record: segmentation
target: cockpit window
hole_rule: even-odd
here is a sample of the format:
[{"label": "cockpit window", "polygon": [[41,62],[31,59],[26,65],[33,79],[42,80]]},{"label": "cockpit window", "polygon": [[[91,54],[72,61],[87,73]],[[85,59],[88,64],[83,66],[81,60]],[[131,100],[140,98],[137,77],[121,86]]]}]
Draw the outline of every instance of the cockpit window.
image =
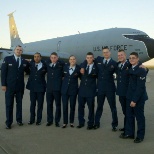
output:
[{"label": "cockpit window", "polygon": [[137,40],[147,39],[151,38],[147,35],[122,35],[125,37],[130,39]]}]

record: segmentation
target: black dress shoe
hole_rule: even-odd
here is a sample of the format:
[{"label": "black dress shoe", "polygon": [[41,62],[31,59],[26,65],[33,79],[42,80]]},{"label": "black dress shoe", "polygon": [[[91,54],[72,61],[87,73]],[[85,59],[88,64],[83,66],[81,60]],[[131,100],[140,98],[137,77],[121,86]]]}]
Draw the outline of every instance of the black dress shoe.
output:
[{"label": "black dress shoe", "polygon": [[117,131],[117,127],[113,127],[112,130],[113,131],[115,131],[113,132]]},{"label": "black dress shoe", "polygon": [[143,141],[144,140],[137,137],[134,141],[134,143],[139,143]]},{"label": "black dress shoe", "polygon": [[18,122],[16,123],[20,126],[23,126],[23,123],[22,122]]},{"label": "black dress shoe", "polygon": [[119,137],[123,139],[134,139],[134,136],[129,135],[125,135],[123,132]]},{"label": "black dress shoe", "polygon": [[41,122],[36,122],[36,125],[41,125]]},{"label": "black dress shoe", "polygon": [[87,130],[92,130],[93,128],[93,126],[87,126]]},{"label": "black dress shoe", "polygon": [[97,125],[94,125],[93,128],[95,129],[97,129],[101,126]]},{"label": "black dress shoe", "polygon": [[50,126],[54,123],[50,122],[49,122],[45,125],[48,126]]},{"label": "black dress shoe", "polygon": [[55,123],[56,128],[57,127],[60,127],[59,123]]},{"label": "black dress shoe", "polygon": [[65,124],[61,127],[64,128],[68,127],[67,126],[67,124]]},{"label": "black dress shoe", "polygon": [[125,129],[124,128],[120,128],[119,131],[125,131]]},{"label": "black dress shoe", "polygon": [[77,128],[81,128],[85,126],[83,125],[78,125]]},{"label": "black dress shoe", "polygon": [[74,128],[74,125],[72,124],[70,124],[70,127]]},{"label": "black dress shoe", "polygon": [[31,125],[35,122],[30,121],[29,120],[28,125]]},{"label": "black dress shoe", "polygon": [[6,126],[6,129],[11,129],[11,126]]}]

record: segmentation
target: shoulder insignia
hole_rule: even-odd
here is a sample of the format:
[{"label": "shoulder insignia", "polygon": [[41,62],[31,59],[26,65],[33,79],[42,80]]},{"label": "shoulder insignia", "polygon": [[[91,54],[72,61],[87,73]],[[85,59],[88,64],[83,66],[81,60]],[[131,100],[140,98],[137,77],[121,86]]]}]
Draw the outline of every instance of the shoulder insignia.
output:
[{"label": "shoulder insignia", "polygon": [[146,78],[144,77],[140,77],[141,80],[144,80]]}]

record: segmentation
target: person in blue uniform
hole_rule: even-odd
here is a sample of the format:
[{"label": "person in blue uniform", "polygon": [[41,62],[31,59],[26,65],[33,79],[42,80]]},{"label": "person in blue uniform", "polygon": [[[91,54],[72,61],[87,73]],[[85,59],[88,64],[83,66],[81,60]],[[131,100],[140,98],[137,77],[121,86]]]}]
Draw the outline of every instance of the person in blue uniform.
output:
[{"label": "person in blue uniform", "polygon": [[47,71],[47,88],[46,92],[47,108],[47,122],[46,126],[51,126],[53,123],[53,103],[55,99],[56,110],[55,113],[55,125],[56,127],[60,127],[59,122],[60,122],[61,114],[61,89],[63,73],[63,67],[65,64],[64,62],[59,60],[56,52],[53,52],[50,56],[50,60],[46,61]]},{"label": "person in blue uniform", "polygon": [[126,124],[124,133],[121,134],[120,137],[125,139],[129,138],[133,139],[135,134],[135,119],[136,117],[137,125],[137,135],[134,141],[134,143],[139,143],[143,141],[145,134],[145,123],[144,108],[145,102],[148,98],[146,90],[145,81],[146,83],[146,76],[147,72],[144,68],[140,68],[138,53],[134,52],[132,52],[129,57],[129,60],[132,65],[131,69],[129,71],[130,77],[128,89],[126,97],[127,98],[126,109]]},{"label": "person in blue uniform", "polygon": [[84,113],[85,104],[87,103],[89,111],[88,117],[88,121],[87,124],[88,124],[87,128],[88,130],[93,129],[94,121],[94,104],[96,93],[96,83],[97,73],[97,69],[93,61],[94,60],[94,56],[93,53],[89,52],[88,52],[86,56],[87,65],[84,68],[85,72],[82,74],[81,78],[80,87],[79,85],[78,100],[78,114],[79,126],[78,124],[77,128],[81,128],[84,127],[85,124]]},{"label": "person in blue uniform", "polygon": [[98,69],[98,79],[97,86],[98,90],[97,95],[97,108],[95,116],[95,122],[94,129],[96,129],[100,127],[100,119],[103,111],[103,107],[105,99],[106,98],[107,98],[112,114],[112,131],[117,131],[118,121],[116,104],[115,93],[116,89],[114,81],[114,77],[113,74],[116,73],[117,67],[117,63],[110,57],[111,55],[111,53],[108,47],[104,47],[102,50],[103,54],[103,57],[99,57],[99,55],[96,60],[96,65]]},{"label": "person in blue uniform", "polygon": [[21,126],[23,125],[22,120],[22,100],[24,92],[24,85],[25,87],[24,80],[24,72],[29,72],[29,65],[27,61],[21,57],[23,50],[23,48],[19,45],[15,47],[14,51],[14,55],[10,56],[4,58],[1,69],[1,80],[2,90],[5,91],[5,96],[6,114],[6,129],[11,129],[11,126],[13,122],[13,112],[14,96],[16,99],[16,120],[18,125]]},{"label": "person in blue uniform", "polygon": [[118,60],[119,62],[117,63],[118,67],[117,72],[117,88],[116,93],[119,97],[119,101],[121,105],[124,116],[124,127],[119,129],[120,131],[124,131],[126,122],[126,97],[129,81],[129,70],[131,66],[130,62],[126,59],[126,54],[124,50],[122,49],[118,51]]},{"label": "person in blue uniform", "polygon": [[43,104],[44,100],[44,96],[46,89],[46,83],[45,78],[46,70],[46,66],[41,60],[41,54],[39,53],[35,53],[34,56],[34,61],[31,62],[30,67],[30,73],[26,87],[26,88],[30,90],[30,102],[31,100],[30,109],[30,121],[27,123],[30,125],[34,123],[35,121],[35,113],[36,101],[37,103],[37,118],[36,125],[40,125],[41,124],[42,116]]},{"label": "person in blue uniform", "polygon": [[69,64],[65,65],[63,70],[64,76],[62,84],[61,92],[62,96],[63,110],[63,124],[62,128],[66,128],[66,127],[68,123],[68,100],[70,100],[70,114],[69,119],[70,125],[73,129],[74,125],[74,119],[75,113],[76,99],[78,91],[78,79],[80,76],[80,69],[79,65],[76,64],[76,57],[73,55],[69,57]]}]

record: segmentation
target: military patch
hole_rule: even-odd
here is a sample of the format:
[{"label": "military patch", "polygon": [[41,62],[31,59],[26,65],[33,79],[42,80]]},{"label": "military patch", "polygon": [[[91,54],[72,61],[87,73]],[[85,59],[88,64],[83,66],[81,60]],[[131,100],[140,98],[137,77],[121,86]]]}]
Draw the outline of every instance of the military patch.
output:
[{"label": "military patch", "polygon": [[23,64],[24,67],[26,67],[26,64]]},{"label": "military patch", "polygon": [[140,77],[141,80],[144,80],[146,78],[144,77]]}]

